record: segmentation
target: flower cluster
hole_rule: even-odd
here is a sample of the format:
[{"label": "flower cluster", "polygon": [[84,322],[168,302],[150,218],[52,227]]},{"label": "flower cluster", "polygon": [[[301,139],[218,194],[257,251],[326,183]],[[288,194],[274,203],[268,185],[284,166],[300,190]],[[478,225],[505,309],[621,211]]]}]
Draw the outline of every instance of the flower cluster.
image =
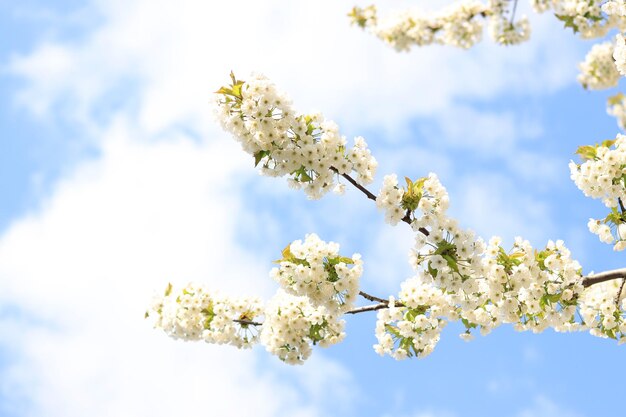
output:
[{"label": "flower cluster", "polygon": [[597,284],[587,289],[580,301],[580,313],[586,326],[591,329],[590,332],[595,336],[614,339],[620,344],[626,343],[626,301],[624,298],[626,295],[623,290],[624,279],[609,281]]},{"label": "flower cluster", "polygon": [[367,184],[373,181],[377,163],[371,154],[364,139],[359,137],[355,139],[355,145],[349,150],[346,146],[346,138],[340,135],[335,122],[324,120],[320,114],[304,115],[296,113],[287,97],[276,89],[275,85],[263,76],[257,75],[246,81],[237,80],[231,73],[232,83],[216,91],[218,118],[225,130],[230,132],[241,143],[244,150],[254,156],[256,165],[261,164],[263,174],[273,176],[289,176],[290,187],[303,188],[309,198],[315,199],[319,198],[335,186],[335,176],[355,172],[359,183]]},{"label": "flower cluster", "polygon": [[612,42],[605,42],[603,43],[594,45],[590,51],[585,57],[585,61],[579,64],[580,73],[577,78],[584,88],[596,90],[609,88],[617,86],[620,75],[616,67],[613,57],[614,46]]},{"label": "flower cluster", "polygon": [[506,252],[499,237],[492,237],[487,244],[474,236],[473,232],[459,228],[456,221],[447,216],[448,194],[433,173],[414,182],[408,179],[406,189],[399,189],[395,175],[387,176],[377,200],[386,210],[386,217],[393,220],[408,210],[413,219],[411,225],[416,232],[416,244],[409,254],[410,262],[418,274],[404,283],[398,299],[390,299],[390,308],[379,312],[376,330],[378,342],[375,346],[376,352],[400,359],[412,356],[423,357],[431,352],[438,341],[441,329],[449,321],[461,321],[466,329],[461,338],[471,340],[473,329],[479,329],[482,335],[505,323],[513,324],[516,330],[540,332],[548,328],[563,332],[590,329],[594,335],[596,326],[587,320],[577,322],[575,313],[586,290],[583,285],[582,270],[562,241],[550,242],[541,250],[537,250],[521,238],[516,238],[512,249]]},{"label": "flower cluster", "polygon": [[294,241],[282,251],[283,258],[277,261],[281,267],[271,269],[270,276],[276,281],[290,294],[308,297],[314,305],[325,307],[328,311],[341,312],[351,309],[358,294],[359,288],[359,279],[363,271],[362,261],[359,254],[354,254],[352,258],[342,257],[339,253],[339,245],[333,242],[325,243],[316,234],[310,234],[306,236],[304,243],[300,240]]},{"label": "flower cluster", "polygon": [[602,199],[605,205],[612,210],[604,219],[590,219],[588,226],[591,232],[599,236],[601,241],[610,244],[615,242],[614,250],[624,250],[626,246],[626,214],[623,205],[626,200],[626,136],[618,134],[615,140],[609,140],[596,145],[589,145],[580,147],[577,152],[585,162],[581,164],[570,162],[571,177],[579,189],[588,197]]},{"label": "flower cluster", "polygon": [[156,298],[145,316],[153,319],[154,327],[162,329],[171,338],[193,341],[203,340],[209,343],[227,344],[246,349],[259,340],[268,351],[289,364],[303,363],[311,354],[313,345],[328,346],[341,341],[344,336],[344,321],[339,317],[351,308],[359,290],[358,282],[363,270],[360,255],[354,254],[351,258],[340,256],[338,243],[321,241],[317,235],[306,235],[304,242],[297,240],[286,247],[279,268],[274,268],[269,274],[283,286],[265,307],[258,298],[245,297],[235,298],[221,296],[201,286],[190,284],[177,290],[169,283],[164,294]]},{"label": "flower cluster", "polygon": [[287,363],[292,364],[301,364],[312,354],[312,345],[320,344],[323,348],[339,342],[345,337],[344,329],[345,321],[340,319],[337,311],[330,311],[321,305],[315,305],[308,297],[291,295],[280,289],[269,303],[265,313],[266,317],[261,334],[261,342],[270,353],[274,354]]},{"label": "flower cluster", "polygon": [[603,4],[601,8],[603,12],[609,15],[613,15],[622,17],[626,17],[626,2],[623,0],[609,0]]},{"label": "flower cluster", "polygon": [[411,46],[416,45],[421,46],[435,43],[465,48],[470,47],[482,39],[483,24],[479,18],[489,18],[490,34],[494,41],[503,45],[517,44],[527,40],[530,35],[530,26],[527,18],[523,17],[516,22],[509,16],[509,3],[503,0],[490,0],[487,5],[477,0],[466,0],[449,6],[436,13],[427,13],[417,10],[408,10],[390,16],[383,20],[377,18],[375,5],[364,8],[354,7],[349,15],[353,23],[369,30],[378,37],[400,51],[409,50]]},{"label": "flower cluster", "polygon": [[160,328],[169,336],[173,338],[193,341],[198,340],[203,340],[209,343],[233,345],[240,348],[248,348],[258,341],[258,325],[257,320],[263,315],[263,307],[261,301],[255,297],[229,298],[212,293],[202,286],[191,284],[179,289],[175,289],[169,284],[163,296],[155,299],[151,308],[146,313],[146,317],[153,318],[155,328]]},{"label": "flower cluster", "polygon": [[617,123],[621,130],[626,130],[626,95],[619,93],[607,99],[607,113],[617,119]]},{"label": "flower cluster", "polygon": [[[586,323],[576,323],[575,316],[578,301],[585,289],[582,284],[580,265],[572,259],[569,251],[561,241],[551,242],[541,251],[535,250],[527,241],[517,238],[511,250],[507,252],[501,247],[499,238],[495,237],[486,246],[480,239],[471,243],[471,234],[467,233],[458,240],[450,239],[434,244],[429,235],[427,239],[428,254],[421,254],[423,261],[418,264],[418,275],[404,282],[397,302],[391,299],[389,311],[379,311],[376,330],[378,342],[374,349],[381,354],[388,354],[397,359],[413,356],[424,357],[431,352],[439,339],[439,333],[448,321],[461,321],[466,329],[460,336],[465,340],[472,340],[472,330],[478,328],[484,336],[503,323],[512,323],[517,331],[530,330],[537,333],[549,328],[562,332],[589,329],[594,329]],[[473,253],[465,258],[461,257],[459,246],[473,247]],[[464,234],[450,227],[449,233]]]},{"label": "flower cluster", "polygon": [[615,65],[619,73],[626,76],[626,40],[622,34],[617,34],[615,44],[613,55],[615,61]]},{"label": "flower cluster", "polygon": [[395,174],[388,175],[384,177],[383,185],[376,199],[376,203],[379,209],[385,210],[385,220],[392,225],[396,224],[401,220],[406,219],[410,220],[414,218],[416,209],[419,209],[426,216],[436,215],[436,213],[445,213],[449,204],[449,199],[446,191],[439,181],[436,174],[431,173],[426,177],[420,178],[414,182],[405,176],[406,184],[406,188],[399,187],[397,177]]},{"label": "flower cluster", "polygon": [[499,14],[493,16],[490,20],[489,27],[490,35],[498,44],[505,45],[512,45],[519,44],[526,41],[530,38],[530,25],[528,19],[524,16],[516,22],[512,22],[503,15]]},{"label": "flower cluster", "polygon": [[551,5],[556,17],[563,22],[566,28],[571,28],[574,33],[580,33],[581,38],[588,39],[604,37],[610,29],[618,26],[621,22],[621,18],[614,15],[603,14],[601,8],[602,2],[598,0],[553,0]]},{"label": "flower cluster", "polygon": [[376,327],[376,335],[378,343],[374,345],[374,350],[381,355],[388,354],[398,360],[413,356],[421,358],[428,356],[433,350],[440,338],[440,333],[447,322],[441,316],[449,317],[454,315],[441,290],[431,285],[426,284],[416,277],[403,282],[397,303],[391,296],[388,309],[378,311]]},{"label": "flower cluster", "polygon": [[380,22],[377,18],[375,6],[364,8],[355,7],[350,14],[353,23],[367,29],[399,51],[408,51],[413,44],[421,46],[436,43],[468,48],[472,46],[482,38],[482,23],[475,17],[486,16],[488,8],[478,1],[470,0],[450,6],[436,14],[429,14],[419,11],[405,11],[388,17]]},{"label": "flower cluster", "polygon": [[586,162],[578,165],[572,161],[569,165],[572,179],[580,190],[588,197],[602,199],[607,208],[617,206],[617,199],[626,197],[625,175],[626,157],[626,135],[618,134],[615,140],[609,140],[597,145],[580,146],[576,153]]},{"label": "flower cluster", "polygon": [[[481,39],[483,26],[480,18],[489,18],[490,34],[494,41],[503,45],[517,44],[527,40],[530,34],[530,27],[527,17],[522,17],[515,22],[515,6],[511,7],[512,2],[504,0],[489,0],[484,3],[477,0],[462,0],[436,13],[427,13],[417,10],[407,10],[391,15],[384,19],[379,19],[374,5],[363,8],[354,7],[349,15],[353,24],[368,30],[399,51],[408,51],[412,45],[422,46],[435,43],[467,48],[471,47]],[[557,18],[583,38],[587,39],[604,37],[612,28],[626,29],[626,6],[623,1],[611,0],[603,4],[602,0],[530,0],[531,5],[536,12],[541,13],[551,9]]]}]

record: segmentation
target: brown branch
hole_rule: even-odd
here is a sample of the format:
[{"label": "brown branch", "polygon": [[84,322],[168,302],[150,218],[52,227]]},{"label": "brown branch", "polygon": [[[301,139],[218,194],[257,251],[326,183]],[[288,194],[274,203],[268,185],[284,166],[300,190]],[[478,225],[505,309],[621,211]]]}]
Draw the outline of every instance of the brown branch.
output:
[{"label": "brown branch", "polygon": [[[389,308],[389,301],[366,293],[361,290],[358,294],[370,301],[379,302],[376,304],[359,307],[346,311],[344,314],[357,314],[365,312],[374,311],[381,310],[379,309]],[[247,320],[232,320],[237,323],[243,326],[260,326],[264,323]],[[401,307],[405,306],[401,303],[396,302],[395,306]]]},{"label": "brown branch", "polygon": [[243,320],[235,319],[237,320],[232,320],[235,322],[245,326],[250,326],[248,325],[256,326],[260,326],[264,323],[252,321],[247,320]]},{"label": "brown branch", "polygon": [[513,25],[514,23],[515,16],[517,8],[518,2],[518,0],[513,0],[514,2],[511,16],[510,20],[510,24]]},{"label": "brown branch", "polygon": [[[343,177],[355,187],[358,189],[370,199],[376,202],[376,195],[375,195],[357,182],[357,181],[348,174],[339,174]],[[406,214],[401,220],[409,225],[411,225],[410,211],[408,209]],[[417,230],[426,236],[430,234],[428,230],[422,227]],[[338,174],[338,171],[336,168],[331,166],[330,170]]]},{"label": "brown branch", "polygon": [[611,280],[618,279],[622,279],[626,278],[626,268],[620,268],[622,269],[611,270],[591,275],[583,278],[582,285],[586,287]]},{"label": "brown branch", "polygon": [[[615,279],[626,279],[626,268],[621,268],[623,269],[612,270],[599,273],[584,277],[582,283],[585,288],[595,284]],[[353,178],[348,174],[339,174],[364,194],[371,200],[376,201],[376,196],[371,192],[361,185]],[[369,300],[388,304],[388,301],[377,297],[372,296],[366,293],[361,291],[360,295]],[[406,214],[401,220],[411,226],[410,212],[408,209]],[[422,227],[417,230],[426,236],[430,234],[428,230]],[[623,202],[618,197],[618,201],[622,212],[626,212]],[[329,168],[334,172],[338,174],[338,170],[334,167]],[[356,314],[354,313],[348,312],[345,314]],[[368,312],[372,310],[364,310]],[[625,285],[622,282],[622,287]],[[620,295],[622,290],[620,288]],[[382,308],[381,306],[376,309]]]},{"label": "brown branch", "polygon": [[361,185],[354,179],[349,175],[347,174],[339,174],[337,169],[331,165],[330,170],[342,176],[343,177],[354,186],[362,192],[370,199],[374,201],[376,201],[376,196],[371,192]]},{"label": "brown branch", "polygon": [[384,302],[386,303],[381,303],[355,308],[344,313],[347,314],[357,314],[370,311],[374,311],[382,309],[387,308],[389,307],[388,302]]},{"label": "brown branch", "polygon": [[618,196],[618,201],[622,214],[626,213],[626,207],[625,207],[623,202],[621,198],[619,197]]},{"label": "brown branch", "polygon": [[618,292],[615,299],[615,303],[619,310],[619,302],[621,298],[622,293],[624,286],[625,282],[626,284],[626,279],[622,279],[622,283],[621,284]]},{"label": "brown branch", "polygon": [[364,292],[365,291],[361,291],[360,290],[359,295],[368,300],[374,302],[384,303],[388,304],[388,300],[373,296]]}]

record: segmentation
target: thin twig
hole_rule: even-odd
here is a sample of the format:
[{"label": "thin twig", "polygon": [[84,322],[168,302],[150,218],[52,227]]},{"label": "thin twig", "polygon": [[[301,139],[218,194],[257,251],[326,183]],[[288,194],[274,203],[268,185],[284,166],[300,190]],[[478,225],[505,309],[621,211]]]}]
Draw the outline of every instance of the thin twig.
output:
[{"label": "thin twig", "polygon": [[514,0],[514,2],[511,17],[510,21],[511,25],[513,25],[516,12],[518,1],[519,0]]},{"label": "thin twig", "polygon": [[626,207],[625,207],[623,202],[621,198],[619,197],[618,196],[618,201],[622,214],[626,213]]},{"label": "thin twig", "polygon": [[[358,189],[370,199],[376,202],[376,195],[375,195],[357,182],[357,181],[348,174],[339,174],[343,177],[354,186]],[[409,225],[411,225],[410,211],[407,210],[406,214],[401,220]],[[430,234],[428,230],[422,227],[417,230],[426,236]],[[338,170],[334,167],[330,166],[330,170],[338,174]]]},{"label": "thin twig", "polygon": [[[360,184],[348,174],[339,174],[343,177],[354,186],[362,192],[370,199],[374,201],[376,201],[376,196]],[[331,165],[330,170],[338,174],[338,170],[334,167],[332,166]]]},{"label": "thin twig", "polygon": [[374,311],[382,309],[387,308],[389,307],[388,303],[380,303],[372,305],[371,305],[355,308],[346,312],[345,314],[357,314],[370,311]]},{"label": "thin twig", "polygon": [[[382,302],[376,304],[359,307],[347,311],[343,314],[357,314],[365,312],[374,311],[381,310],[379,309],[389,308],[389,302],[380,298],[372,296],[366,294],[368,299],[377,300],[382,300]],[[245,326],[260,326],[264,323],[252,321],[246,320],[232,320],[235,322]],[[401,304],[396,304],[398,306],[404,306]],[[360,294],[365,294],[364,292]]]},{"label": "thin twig", "polygon": [[624,285],[626,282],[626,277],[624,280],[623,278],[618,292],[615,299],[615,303],[619,310],[619,304],[624,286]]},{"label": "thin twig", "polygon": [[366,299],[370,301],[382,303],[387,303],[388,305],[388,300],[384,299],[368,294],[363,291],[361,291],[360,290],[359,295]]}]

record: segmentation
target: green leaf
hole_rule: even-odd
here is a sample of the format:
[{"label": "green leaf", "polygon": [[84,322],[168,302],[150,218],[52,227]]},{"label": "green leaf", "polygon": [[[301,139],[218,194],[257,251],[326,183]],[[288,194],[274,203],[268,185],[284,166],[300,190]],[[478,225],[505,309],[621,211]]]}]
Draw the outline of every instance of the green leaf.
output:
[{"label": "green leaf", "polygon": [[262,159],[270,155],[270,151],[268,150],[260,150],[254,154],[255,162],[255,167],[259,164]]},{"label": "green leaf", "polygon": [[401,336],[397,328],[396,327],[389,324],[386,324],[385,326],[385,330],[397,338],[401,338]]},{"label": "green leaf", "polygon": [[596,147],[591,145],[583,145],[578,148],[575,153],[576,154],[580,155],[581,158],[585,160],[594,160],[596,157]]},{"label": "green leaf", "polygon": [[618,93],[618,94],[612,96],[607,99],[607,104],[613,106],[619,104],[623,101],[626,96],[622,93]]},{"label": "green leaf", "polygon": [[474,328],[476,328],[478,325],[476,323],[472,323],[467,320],[466,318],[462,318],[461,320],[463,324],[468,330]]},{"label": "green leaf", "polygon": [[605,140],[599,145],[601,146],[609,148],[615,144],[616,140],[614,139],[612,140]]},{"label": "green leaf", "polygon": [[171,283],[168,283],[168,284],[165,290],[164,294],[166,297],[170,295],[173,287]]},{"label": "green leaf", "polygon": [[354,264],[354,261],[351,259],[352,258],[339,256],[340,257],[330,258],[328,259],[328,263],[331,265],[336,265],[343,262],[343,263],[348,264]]},{"label": "green leaf", "polygon": [[428,268],[427,266],[428,271],[433,277],[437,277],[438,270],[435,269],[431,267],[431,263],[429,261],[428,264]]},{"label": "green leaf", "polygon": [[290,245],[292,244],[288,244],[281,252],[282,255],[284,259],[287,259],[294,258],[294,256],[290,250]]},{"label": "green leaf", "polygon": [[413,183],[411,179],[407,177],[405,177],[406,185],[407,183],[406,193],[410,194],[408,195],[413,195]]},{"label": "green leaf", "polygon": [[574,33],[577,33],[579,30],[578,26],[574,23],[574,16],[562,15],[555,14],[556,17],[560,20],[564,22],[564,27],[567,28],[569,27],[572,28]]},{"label": "green leaf", "polygon": [[458,266],[456,260],[451,256],[446,254],[441,256],[446,260],[449,267],[454,271],[458,273],[459,273],[459,271]]}]

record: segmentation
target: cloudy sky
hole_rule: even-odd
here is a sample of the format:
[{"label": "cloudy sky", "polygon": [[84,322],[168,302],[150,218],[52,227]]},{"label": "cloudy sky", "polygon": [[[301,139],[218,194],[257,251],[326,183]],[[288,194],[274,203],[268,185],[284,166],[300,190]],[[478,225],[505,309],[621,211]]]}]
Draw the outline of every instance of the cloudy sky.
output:
[{"label": "cloudy sky", "polygon": [[[264,73],[292,96],[295,106],[304,112],[318,110],[337,122],[346,136],[364,135],[380,165],[374,192],[384,174],[393,172],[415,178],[436,171],[449,190],[453,215],[483,236],[500,235],[509,243],[518,234],[541,246],[549,239],[564,239],[587,272],[624,266],[623,258],[586,231],[587,218],[602,215],[602,204],[585,199],[569,179],[567,164],[577,146],[615,137],[616,122],[605,114],[605,98],[613,92],[586,92],[576,82],[576,67],[592,44],[573,38],[552,15],[533,17],[533,39],[520,47],[501,48],[487,41],[469,51],[434,46],[400,54],[350,25],[345,13],[357,2],[326,0],[303,2],[272,0],[214,2],[194,0],[27,0],[19,2],[0,0],[0,373],[0,415],[10,417],[315,416],[444,417],[497,415],[507,417],[592,417],[616,415],[625,369],[622,346],[584,334],[518,334],[505,326],[468,344],[458,339],[459,327],[447,327],[435,352],[427,359],[398,362],[373,353],[375,315],[349,317],[346,342],[315,353],[305,366],[289,367],[259,348],[244,352],[224,347],[173,341],[151,328],[142,315],[153,294],[169,283],[202,282],[225,293],[270,295],[277,289],[267,274],[282,247],[312,231],[341,244],[343,253],[362,252],[365,261],[364,288],[383,297],[393,293],[411,273],[406,257],[412,238],[407,228],[387,226],[373,205],[353,190],[315,202],[287,188],[283,180],[257,176],[252,160],[215,124],[209,105],[210,93],[226,83],[231,69],[243,78],[252,71]],[[435,2],[385,0],[383,10]]]}]

